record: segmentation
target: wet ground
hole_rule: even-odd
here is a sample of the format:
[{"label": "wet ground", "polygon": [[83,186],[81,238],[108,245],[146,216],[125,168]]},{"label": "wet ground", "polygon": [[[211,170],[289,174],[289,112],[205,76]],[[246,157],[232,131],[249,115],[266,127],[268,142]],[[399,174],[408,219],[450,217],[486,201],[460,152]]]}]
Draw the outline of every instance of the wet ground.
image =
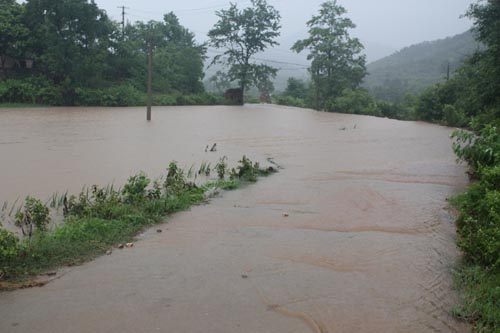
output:
[{"label": "wet ground", "polygon": [[[0,294],[0,332],[303,332],[466,332],[467,328],[449,315],[456,298],[452,286],[451,270],[459,255],[455,245],[453,220],[448,211],[446,199],[467,185],[464,169],[456,165],[449,138],[451,129],[427,124],[358,116],[324,113],[283,107],[259,105],[240,107],[206,107],[154,108],[152,123],[146,123],[144,109],[45,109],[0,111],[0,202],[30,193],[47,198],[56,190],[78,192],[84,184],[105,184],[113,180],[119,184],[136,171],[143,170],[154,176],[160,174],[173,158],[186,167],[205,160],[213,162],[225,155],[234,163],[243,154],[262,162],[271,157],[284,168],[279,173],[237,191],[224,193],[210,203],[173,216],[162,228],[164,232],[146,231],[132,249],[119,250],[82,266],[61,270],[59,278],[44,287]],[[205,146],[217,142],[217,153],[204,153]]]}]

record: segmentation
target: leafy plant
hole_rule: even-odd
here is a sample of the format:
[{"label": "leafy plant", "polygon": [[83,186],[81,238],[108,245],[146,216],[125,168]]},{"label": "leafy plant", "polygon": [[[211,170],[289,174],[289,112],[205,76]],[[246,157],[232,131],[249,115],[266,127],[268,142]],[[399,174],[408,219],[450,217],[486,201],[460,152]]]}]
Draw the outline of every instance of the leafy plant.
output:
[{"label": "leafy plant", "polygon": [[184,175],[184,171],[180,168],[178,166],[176,162],[170,162],[166,179],[164,183],[164,187],[167,195],[174,195],[178,193],[183,190],[186,186],[186,180]]},{"label": "leafy plant", "polygon": [[147,194],[146,190],[151,180],[142,172],[129,178],[122,191],[123,199],[127,202],[134,204],[140,202],[144,200]]},{"label": "leafy plant", "polygon": [[17,236],[10,232],[0,227],[0,279],[1,281],[13,268],[10,263],[18,256],[19,250],[19,240]]},{"label": "leafy plant", "polygon": [[480,172],[482,167],[497,165],[500,161],[500,130],[496,127],[491,125],[487,125],[478,134],[468,131],[457,131],[452,134],[452,138],[457,139],[453,144],[454,152],[460,160],[467,162],[474,172]]},{"label": "leafy plant", "polygon": [[223,157],[222,157],[216,165],[215,168],[216,169],[219,180],[224,180],[227,168],[227,157],[225,156]]},{"label": "leafy plant", "polygon": [[31,239],[33,235],[34,228],[39,231],[43,232],[47,230],[47,227],[50,222],[49,212],[49,208],[45,205],[39,200],[28,196],[25,201],[23,209],[19,210],[16,214],[15,219],[15,225],[21,228],[23,235],[27,236]]}]

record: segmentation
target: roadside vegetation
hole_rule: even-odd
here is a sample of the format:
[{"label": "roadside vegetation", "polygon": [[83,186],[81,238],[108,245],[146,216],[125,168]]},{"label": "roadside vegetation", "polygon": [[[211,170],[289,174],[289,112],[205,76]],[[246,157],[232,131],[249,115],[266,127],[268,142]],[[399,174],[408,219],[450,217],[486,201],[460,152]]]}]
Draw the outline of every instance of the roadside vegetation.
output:
[{"label": "roadside vegetation", "polygon": [[458,245],[464,254],[464,263],[456,272],[456,283],[463,296],[463,304],[454,308],[454,314],[459,318],[475,324],[477,332],[498,332],[500,328],[500,131],[498,127],[491,125],[487,125],[476,132],[459,131],[454,134],[455,140],[454,149],[459,159],[468,163],[470,167],[470,174],[474,182],[467,191],[453,198],[452,203],[457,209],[459,214],[457,221]]},{"label": "roadside vegetation", "polygon": [[[265,176],[276,171],[272,166],[264,170],[244,156],[236,168],[228,169],[226,158],[222,158],[213,169],[217,174],[217,180],[198,186],[192,179],[192,174],[210,176],[211,172],[209,164],[204,163],[196,174],[191,168],[189,176],[173,162],[169,165],[166,176],[153,181],[143,173],[139,173],[129,178],[121,190],[112,186],[100,187],[95,185],[74,196],[53,197],[49,206],[34,197],[27,197],[23,205],[14,212],[4,205],[2,212],[4,222],[10,218],[20,232],[16,234],[0,226],[0,290],[3,285],[1,280],[11,282],[22,281],[35,275],[58,267],[79,264],[110,251],[113,247],[131,242],[140,231],[152,225],[164,222],[167,215],[189,208],[193,205],[205,202],[209,196],[222,190],[234,190],[242,184],[257,181],[258,176]],[[61,212],[64,220],[58,224],[51,223],[51,210]],[[6,289],[15,285],[11,283],[5,283]]]},{"label": "roadside vegetation", "polygon": [[484,50],[479,51],[471,57],[452,79],[445,84],[434,87],[425,92],[429,120],[456,119],[457,125],[465,125],[469,127],[468,131],[461,130],[454,133],[454,150],[460,160],[468,163],[473,183],[469,189],[452,200],[459,213],[457,221],[458,245],[465,255],[462,267],[456,271],[457,285],[463,296],[463,303],[455,309],[454,314],[458,317],[474,324],[477,332],[500,332],[500,93],[500,28],[500,2],[495,0],[478,1],[470,7],[467,16],[474,20],[474,32],[478,41],[485,45]]}]

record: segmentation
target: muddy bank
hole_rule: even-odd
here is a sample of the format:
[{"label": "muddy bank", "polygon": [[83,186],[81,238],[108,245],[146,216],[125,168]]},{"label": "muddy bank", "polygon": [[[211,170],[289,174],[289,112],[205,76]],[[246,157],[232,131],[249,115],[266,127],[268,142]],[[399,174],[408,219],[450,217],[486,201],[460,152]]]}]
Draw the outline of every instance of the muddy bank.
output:
[{"label": "muddy bank", "polygon": [[[450,267],[459,255],[454,244],[454,228],[445,200],[468,183],[463,169],[456,166],[449,139],[450,129],[425,124],[347,115],[331,114],[271,106],[247,106],[243,108],[221,107],[196,107],[155,109],[153,123],[145,124],[143,109],[68,109],[0,111],[0,155],[10,163],[2,163],[0,198],[8,200],[25,192],[48,196],[57,188],[77,191],[82,183],[100,183],[113,178],[118,182],[139,169],[157,175],[172,158],[187,166],[204,160],[215,161],[224,154],[234,160],[244,153],[259,161],[273,156],[284,168],[280,173],[242,190],[225,194],[207,206],[201,206],[175,216],[160,235],[153,230],[144,234],[134,248],[114,253],[83,266],[69,269],[65,275],[44,287],[0,294],[0,331],[39,332],[150,331],[191,332],[464,332],[467,328],[450,317],[449,311],[456,298],[451,288]],[[204,152],[205,145],[217,142],[218,152],[211,154]]]}]

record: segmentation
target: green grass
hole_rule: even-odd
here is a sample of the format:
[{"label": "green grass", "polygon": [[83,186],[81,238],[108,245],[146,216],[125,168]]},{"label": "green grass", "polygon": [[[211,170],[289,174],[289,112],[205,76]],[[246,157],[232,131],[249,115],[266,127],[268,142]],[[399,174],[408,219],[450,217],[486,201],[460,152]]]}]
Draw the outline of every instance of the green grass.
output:
[{"label": "green grass", "polygon": [[473,324],[476,332],[491,333],[495,333],[500,332],[500,273],[490,272],[480,266],[466,264],[455,272],[455,281],[457,289],[460,291],[462,299],[461,305],[454,308],[453,312],[454,316],[469,323]]},{"label": "green grass", "polygon": [[[167,177],[153,182],[142,172],[130,178],[121,191],[109,186],[102,188],[95,185],[82,191],[78,196],[64,197],[64,201],[53,198],[53,203],[58,202],[55,209],[62,209],[65,216],[63,223],[57,226],[51,231],[45,231],[45,227],[34,231],[33,236],[19,239],[13,234],[0,227],[0,280],[19,282],[41,273],[58,267],[80,264],[105,253],[116,245],[131,242],[137,234],[146,228],[165,221],[165,217],[173,213],[187,209],[194,205],[206,202],[209,193],[221,190],[235,190],[242,184],[254,182],[257,178],[275,172],[273,168],[261,169],[244,156],[238,167],[233,169],[229,179],[224,177],[226,170],[220,174],[218,181],[197,186],[185,178],[183,170],[179,169],[175,163],[169,164]],[[39,217],[39,225],[43,226],[50,222],[48,212],[36,205],[29,205],[31,198],[27,198],[23,208],[16,215],[16,222],[23,223],[25,230],[29,230],[29,224],[35,221],[35,216]]]},{"label": "green grass", "polygon": [[19,103],[0,103],[0,108],[21,108],[40,107],[46,107],[49,105],[37,104]]},{"label": "green grass", "polygon": [[235,189],[239,187],[239,181],[225,180],[214,183],[210,183],[198,188],[191,188],[180,191],[176,194],[156,199],[145,199],[133,204],[125,203],[121,201],[111,200],[95,204],[81,213],[67,216],[63,224],[57,227],[52,232],[36,232],[31,241],[23,240],[20,244],[19,255],[9,261],[6,271],[8,280],[13,281],[21,281],[40,273],[57,267],[80,264],[103,254],[117,244],[121,244],[132,241],[139,232],[148,227],[158,223],[163,223],[166,216],[189,208],[206,200],[204,193],[212,188],[229,189]]}]

